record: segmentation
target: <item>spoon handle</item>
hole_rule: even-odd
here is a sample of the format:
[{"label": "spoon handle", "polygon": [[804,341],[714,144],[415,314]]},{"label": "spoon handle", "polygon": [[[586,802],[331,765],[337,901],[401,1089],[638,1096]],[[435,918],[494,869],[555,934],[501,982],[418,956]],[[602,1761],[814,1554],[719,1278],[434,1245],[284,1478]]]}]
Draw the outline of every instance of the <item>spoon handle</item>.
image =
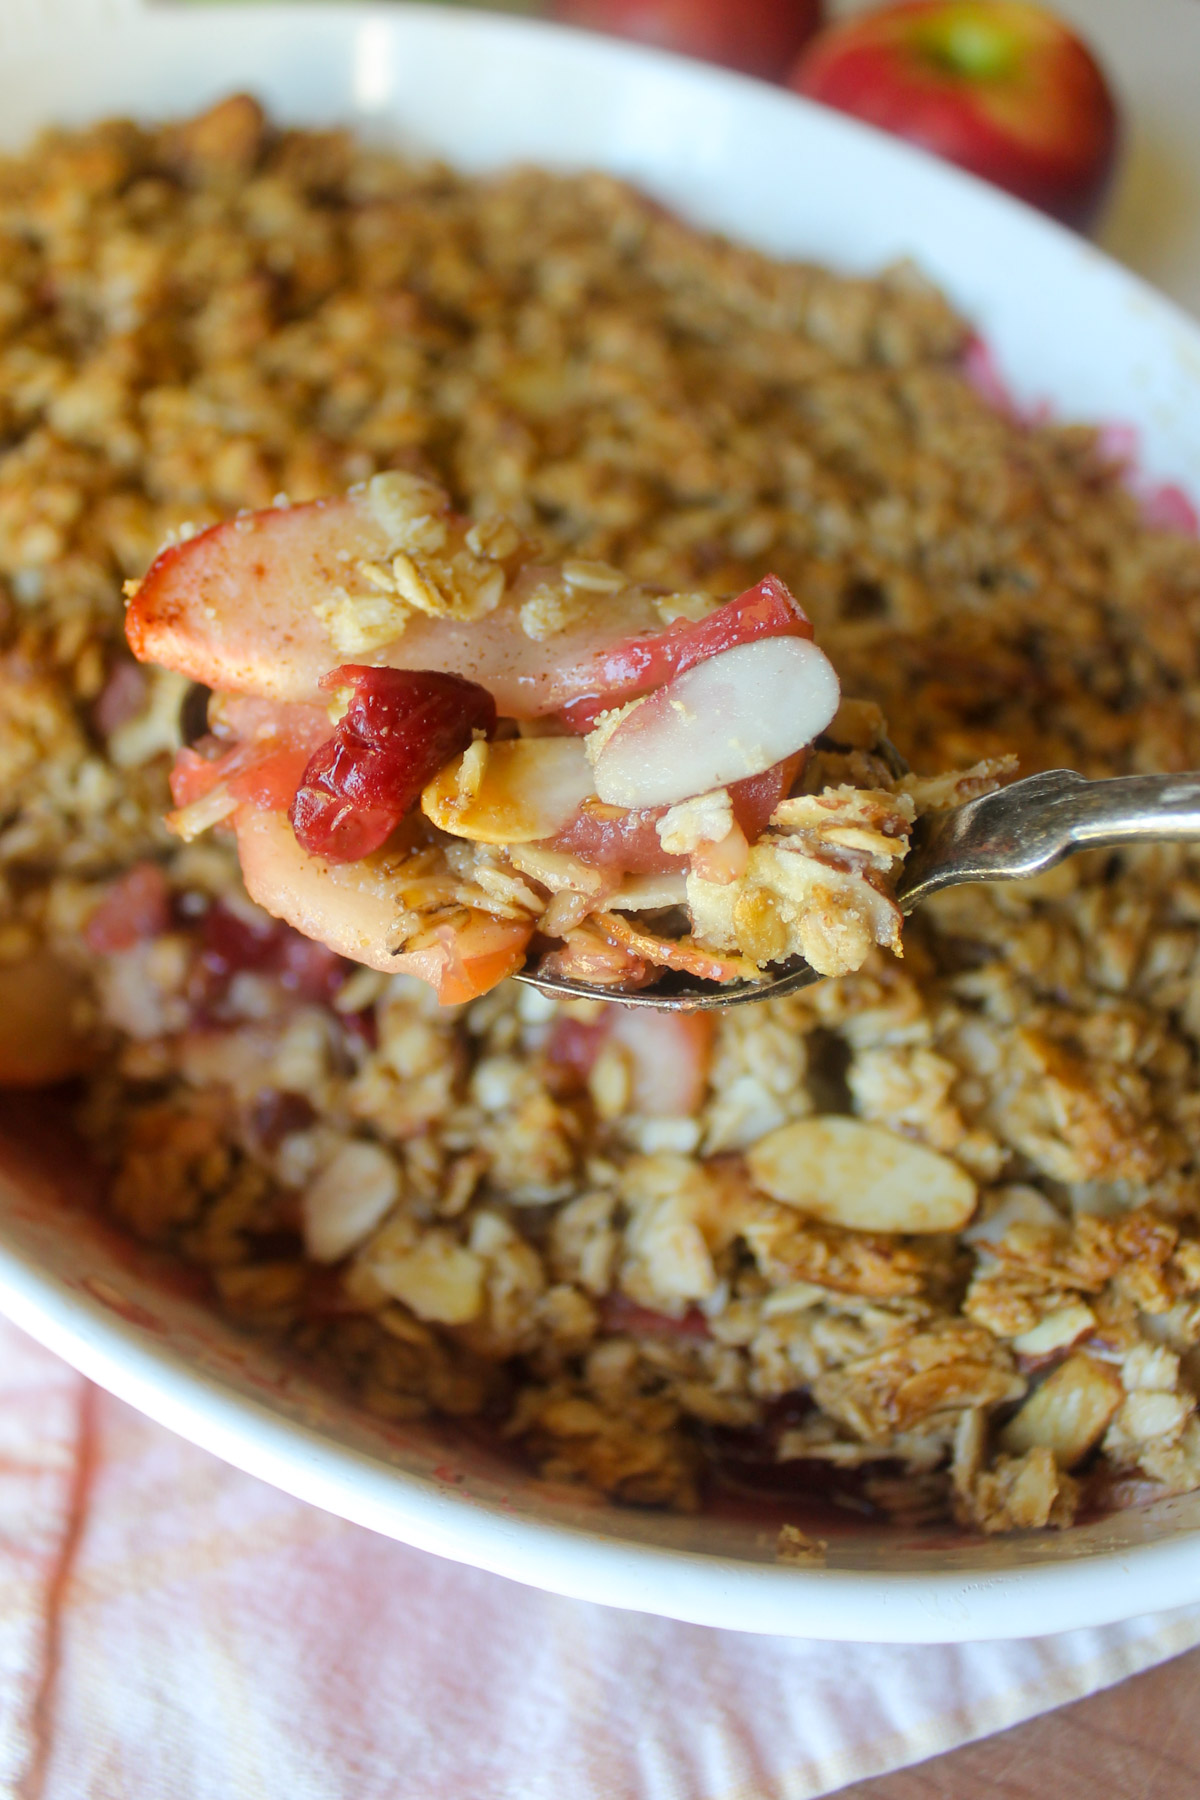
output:
[{"label": "spoon handle", "polygon": [[1200,771],[1171,775],[1138,775],[1090,781],[1070,770],[1056,770],[1024,779],[940,815],[928,815],[920,823],[897,888],[897,898],[907,913],[933,892],[960,883],[1022,878],[1049,868],[1077,850],[1166,841],[1200,841]]}]

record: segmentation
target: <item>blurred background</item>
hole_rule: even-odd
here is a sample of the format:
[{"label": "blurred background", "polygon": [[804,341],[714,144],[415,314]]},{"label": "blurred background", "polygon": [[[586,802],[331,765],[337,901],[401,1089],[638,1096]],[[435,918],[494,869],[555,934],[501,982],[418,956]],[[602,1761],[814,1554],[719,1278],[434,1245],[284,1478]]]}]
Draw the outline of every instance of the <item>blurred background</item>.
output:
[{"label": "blurred background", "polygon": [[[1051,12],[1091,51],[1112,96],[1118,131],[1110,178],[1092,217],[1081,221],[1101,245],[1194,312],[1200,313],[1200,4],[1195,0],[1056,0]],[[804,85],[796,67],[798,42],[800,65],[831,54],[810,35],[821,26],[836,32],[877,25],[879,15],[913,8],[880,7],[876,0],[489,0],[488,9],[537,17],[556,17],[679,48],[707,51],[710,60],[729,63]],[[896,70],[880,70],[879,57],[863,76],[861,44],[857,73],[846,74],[847,47],[837,51],[838,70],[823,69],[816,85],[843,90],[857,85],[856,102],[845,108],[894,126],[907,101],[896,96]],[[1082,128],[1066,116],[1081,105],[1077,83],[1050,75],[1023,103],[1034,112],[1034,131],[1056,129],[1068,156]],[[958,16],[957,31],[962,36],[964,14],[1030,12],[1008,0],[918,0],[921,12]],[[968,18],[964,43],[975,66],[964,73],[976,93],[989,85],[988,48]],[[995,67],[992,87],[1013,87],[1013,71]],[[892,111],[887,122],[880,115],[880,104]],[[902,132],[921,139],[921,129]],[[461,0],[434,0],[451,7]]]}]

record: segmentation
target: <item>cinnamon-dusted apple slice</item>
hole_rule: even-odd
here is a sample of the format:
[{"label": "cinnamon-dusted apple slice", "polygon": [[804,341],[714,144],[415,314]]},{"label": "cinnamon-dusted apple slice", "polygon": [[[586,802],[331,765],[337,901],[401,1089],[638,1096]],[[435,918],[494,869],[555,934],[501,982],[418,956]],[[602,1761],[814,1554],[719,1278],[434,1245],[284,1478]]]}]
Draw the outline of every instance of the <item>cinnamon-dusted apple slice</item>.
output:
[{"label": "cinnamon-dusted apple slice", "polygon": [[327,671],[341,663],[457,673],[489,689],[502,715],[522,720],[580,707],[571,729],[588,729],[597,711],[649,691],[696,662],[765,634],[812,636],[812,625],[782,583],[770,578],[725,605],[704,595],[662,596],[601,565],[575,560],[552,566],[531,561],[529,547],[507,520],[476,524],[452,512],[446,493],[418,477],[388,472],[343,496],[249,514],[217,525],[163,551],[130,596],[125,629],[135,656],[176,670],[214,689],[239,691],[285,702],[315,702]]}]

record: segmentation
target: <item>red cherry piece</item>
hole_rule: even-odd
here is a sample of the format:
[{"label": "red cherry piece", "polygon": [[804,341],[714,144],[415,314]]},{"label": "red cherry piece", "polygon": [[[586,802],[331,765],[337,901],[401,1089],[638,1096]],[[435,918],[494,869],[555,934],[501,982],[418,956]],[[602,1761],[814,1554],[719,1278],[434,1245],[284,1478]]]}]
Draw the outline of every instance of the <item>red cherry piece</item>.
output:
[{"label": "red cherry piece", "polygon": [[304,1000],[328,1004],[345,980],[349,964],[326,946],[305,937],[281,921],[265,916],[245,915],[218,901],[206,912],[199,933],[199,952],[191,983],[191,995],[198,1017],[219,1016],[232,979],[240,973],[252,972],[277,979],[282,988]]},{"label": "red cherry piece", "polygon": [[627,810],[586,802],[553,840],[554,848],[566,852],[592,867],[607,868],[630,874],[666,874],[686,870],[686,858],[664,851],[656,830],[656,822],[665,815],[666,808]]},{"label": "red cherry piece", "polygon": [[496,728],[496,705],[486,689],[459,676],[436,671],[413,671],[350,665],[333,670],[320,684],[326,689],[353,688],[350,704],[330,739],[318,748],[308,763],[289,815],[297,839],[306,851],[336,861],[357,861],[380,847],[402,819],[415,806],[424,787],[446,763],[469,746],[476,730],[491,735]]}]

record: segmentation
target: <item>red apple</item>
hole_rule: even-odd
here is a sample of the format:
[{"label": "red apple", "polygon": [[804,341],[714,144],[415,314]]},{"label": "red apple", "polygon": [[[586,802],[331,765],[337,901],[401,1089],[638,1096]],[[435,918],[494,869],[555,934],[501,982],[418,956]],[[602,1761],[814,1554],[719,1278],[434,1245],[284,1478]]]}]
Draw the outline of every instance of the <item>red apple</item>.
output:
[{"label": "red apple", "polygon": [[1118,138],[1118,111],[1106,78],[1086,45],[1062,22],[1023,0],[906,0],[828,27],[804,50],[788,80],[797,91],[907,139],[996,184],[1068,224],[1081,228],[1094,216],[1112,173]]},{"label": "red apple", "polygon": [[782,80],[800,50],[823,23],[823,0],[551,0],[549,16],[559,21],[633,39],[723,65],[765,79]]}]

